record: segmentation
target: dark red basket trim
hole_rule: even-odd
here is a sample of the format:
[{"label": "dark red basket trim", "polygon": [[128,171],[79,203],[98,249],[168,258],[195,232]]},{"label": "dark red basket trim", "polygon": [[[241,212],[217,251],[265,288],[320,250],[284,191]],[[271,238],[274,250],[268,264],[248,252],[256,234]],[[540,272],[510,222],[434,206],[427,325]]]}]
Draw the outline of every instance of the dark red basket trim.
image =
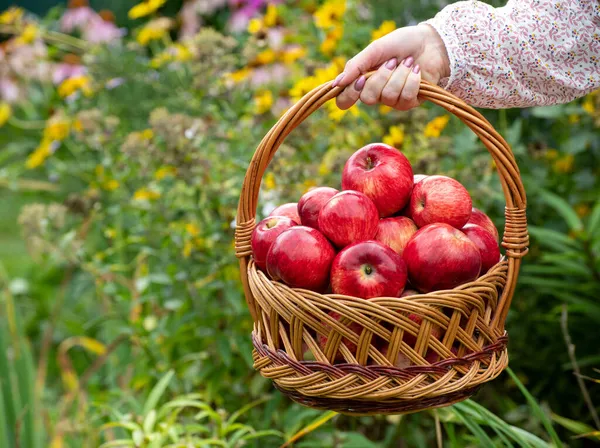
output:
[{"label": "dark red basket trim", "polygon": [[313,408],[325,410],[330,410],[346,414],[363,415],[370,414],[395,414],[410,413],[426,409],[440,407],[455,403],[466,399],[475,394],[482,386],[467,388],[451,393],[433,397],[407,400],[388,400],[376,401],[372,400],[340,399],[306,396],[295,391],[282,388],[275,382],[273,382],[274,386],[282,393],[297,403]]},{"label": "dark red basket trim", "polygon": [[405,380],[409,380],[420,374],[438,374],[442,375],[449,371],[453,366],[463,365],[469,365],[476,361],[488,359],[494,354],[505,350],[508,342],[508,337],[506,333],[493,344],[488,345],[478,352],[474,352],[459,358],[449,358],[432,364],[428,366],[410,366],[403,368],[377,365],[363,366],[358,364],[342,363],[332,365],[316,361],[296,361],[289,357],[285,351],[281,350],[274,351],[267,345],[258,340],[257,334],[253,331],[252,338],[254,347],[261,357],[268,357],[275,366],[289,366],[302,375],[309,375],[315,372],[324,372],[335,378],[342,378],[347,375],[354,373],[371,380],[376,380],[379,376],[384,375]]}]

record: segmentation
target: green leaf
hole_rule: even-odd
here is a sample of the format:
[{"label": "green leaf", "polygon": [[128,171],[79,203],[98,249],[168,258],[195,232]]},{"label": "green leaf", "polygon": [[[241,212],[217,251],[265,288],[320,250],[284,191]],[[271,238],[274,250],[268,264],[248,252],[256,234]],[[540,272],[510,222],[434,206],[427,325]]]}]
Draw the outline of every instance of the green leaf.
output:
[{"label": "green leaf", "polygon": [[534,226],[528,226],[528,230],[530,234],[539,244],[556,250],[561,252],[576,249],[581,250],[581,244],[577,241],[560,232],[551,229]]},{"label": "green leaf", "polygon": [[489,448],[494,448],[494,444],[487,434],[476,421],[475,421],[470,417],[463,414],[458,408],[454,407],[453,411],[462,423],[470,430],[472,434],[476,436],[478,440],[478,446]]},{"label": "green leaf", "polygon": [[600,232],[600,201],[597,202],[592,211],[589,218],[587,228],[588,234],[593,237],[595,235]]},{"label": "green leaf", "polygon": [[554,106],[540,107],[534,107],[530,109],[531,115],[537,118],[556,119],[564,116],[564,105],[555,105]]},{"label": "green leaf", "polygon": [[[589,434],[597,431],[592,427],[582,422],[577,421],[552,413],[551,416],[552,420],[577,435]],[[592,438],[597,439],[597,436]]]},{"label": "green leaf", "polygon": [[135,443],[133,441],[124,439],[118,439],[120,440],[116,440],[104,443],[98,448],[118,448],[131,447],[135,447]]},{"label": "green leaf", "polygon": [[529,405],[533,412],[540,420],[556,447],[562,447],[563,445],[553,427],[551,422],[548,417],[541,408],[535,399],[524,386],[509,366],[506,370],[517,386],[525,397]]},{"label": "green leaf", "polygon": [[359,433],[355,432],[348,432],[343,434],[344,440],[341,448],[380,448],[380,445],[368,439],[363,435]]},{"label": "green leaf", "polygon": [[143,430],[145,433],[149,433],[153,431],[157,416],[157,411],[153,408],[146,416],[143,423]]},{"label": "green leaf", "polygon": [[171,380],[174,375],[174,371],[170,370],[168,373],[163,376],[152,390],[149,395],[143,407],[142,415],[147,415],[151,410],[155,409],[161,397],[166,390]]},{"label": "green leaf", "polygon": [[541,198],[559,214],[563,217],[571,230],[579,231],[583,229],[583,224],[580,218],[566,200],[555,194],[545,190],[542,190],[538,193]]}]

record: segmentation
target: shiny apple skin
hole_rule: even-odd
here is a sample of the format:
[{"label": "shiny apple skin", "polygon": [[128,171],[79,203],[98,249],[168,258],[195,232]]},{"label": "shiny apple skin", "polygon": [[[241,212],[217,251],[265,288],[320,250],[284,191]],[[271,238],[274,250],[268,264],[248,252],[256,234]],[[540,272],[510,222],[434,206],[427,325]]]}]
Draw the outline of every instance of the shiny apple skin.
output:
[{"label": "shiny apple skin", "polygon": [[296,222],[289,218],[284,216],[272,216],[264,219],[257,225],[252,234],[251,240],[251,244],[254,260],[257,266],[262,270],[266,270],[266,259],[270,248],[277,237],[286,230],[292,227],[297,226]]},{"label": "shiny apple skin", "polygon": [[334,260],[331,271],[331,285],[334,293],[367,299],[375,297],[399,297],[403,291],[406,284],[407,276],[406,266],[401,256],[388,247],[376,241],[364,241],[347,247],[338,254]]},{"label": "shiny apple skin", "polygon": [[439,223],[428,225],[420,229],[408,243],[403,253],[403,257],[407,266],[409,280],[412,286],[421,292],[426,293],[438,290],[451,289],[462,284],[475,280],[478,276],[481,269],[481,255],[474,243],[462,232],[447,224]]},{"label": "shiny apple skin", "polygon": [[489,217],[489,216],[482,211],[474,207],[473,206],[470,220],[469,218],[468,224],[472,224],[479,225],[492,234],[492,235],[498,242],[499,238],[499,234],[497,229],[493,222]]},{"label": "shiny apple skin", "polygon": [[321,231],[324,235],[332,241],[334,245],[341,249],[351,244],[371,239],[375,236],[379,220],[377,209],[372,201],[365,195],[359,192],[350,190],[340,192],[331,198],[323,207],[319,215],[318,224]]},{"label": "shiny apple skin", "polygon": [[268,216],[283,216],[287,217],[291,219],[299,225],[301,224],[301,220],[298,211],[298,203],[287,203],[279,206],[274,209]]},{"label": "shiny apple skin", "polygon": [[397,149],[381,143],[375,143],[366,146],[355,152],[348,160],[345,165],[342,176],[342,189],[360,191],[373,200],[381,217],[391,216],[400,210],[408,203],[413,185],[413,173],[411,165],[407,158]]},{"label": "shiny apple skin", "polygon": [[329,276],[331,265],[335,256],[335,250],[329,241],[317,230],[306,226],[295,226],[283,232],[276,238],[267,255],[267,271],[273,280],[281,280],[290,287],[307,289],[319,292],[326,291],[329,281]]},{"label": "shiny apple skin", "polygon": [[462,228],[468,221],[471,215],[472,204],[472,200],[466,188],[454,179],[444,176],[439,176],[429,176],[419,182],[414,187],[411,196],[409,210],[409,214],[417,226],[420,228],[433,223],[446,223],[458,229]]},{"label": "shiny apple skin", "polygon": [[413,184],[416,184],[427,177],[428,177],[428,175],[420,174],[415,174],[413,177]]},{"label": "shiny apple skin", "polygon": [[301,220],[301,224],[319,230],[318,219],[320,212],[324,205],[334,196],[339,192],[337,189],[329,187],[316,187],[318,188],[311,189],[300,198],[297,209]]},{"label": "shiny apple skin", "polygon": [[406,217],[392,217],[388,218],[384,218],[379,220],[377,232],[374,239],[391,248],[401,256],[406,245],[410,239],[417,231],[417,227],[412,220]]},{"label": "shiny apple skin", "polygon": [[480,252],[482,263],[480,275],[487,273],[490,269],[500,261],[500,251],[498,242],[490,232],[481,226],[473,224],[468,224],[463,227],[462,232],[473,242]]}]

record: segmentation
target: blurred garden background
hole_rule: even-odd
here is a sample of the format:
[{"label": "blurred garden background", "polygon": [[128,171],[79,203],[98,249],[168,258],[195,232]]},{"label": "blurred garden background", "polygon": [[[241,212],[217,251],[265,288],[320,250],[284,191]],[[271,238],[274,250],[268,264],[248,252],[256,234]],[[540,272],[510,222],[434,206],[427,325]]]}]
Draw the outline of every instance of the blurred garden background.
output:
[{"label": "blurred garden background", "polygon": [[[600,367],[600,95],[592,94],[571,104],[519,110],[483,111],[514,148],[528,193],[531,246],[507,323],[511,369],[467,402],[449,408],[403,416],[353,418],[304,408],[287,400],[252,369],[251,320],[243,298],[232,240],[241,182],[254,149],[278,117],[308,90],[336,77],[348,59],[372,40],[396,28],[429,18],[448,2],[429,0],[297,0],[195,0],[69,1],[0,2],[0,397],[0,447],[278,447],[402,447],[573,446],[590,446],[599,441]],[[476,205],[491,215],[501,230],[504,204],[498,179],[486,150],[459,120],[428,104],[408,113],[361,105],[342,112],[330,102],[293,133],[279,151],[263,181],[259,214],[297,197],[313,185],[338,185],[343,161],[363,144],[382,140],[403,150],[418,172],[453,175],[469,188]]]}]

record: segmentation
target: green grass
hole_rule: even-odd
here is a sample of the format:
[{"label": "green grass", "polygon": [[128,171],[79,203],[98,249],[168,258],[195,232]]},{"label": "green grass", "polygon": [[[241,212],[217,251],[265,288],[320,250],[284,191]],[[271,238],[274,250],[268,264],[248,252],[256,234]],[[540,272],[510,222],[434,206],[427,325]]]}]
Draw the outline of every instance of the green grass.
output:
[{"label": "green grass", "polygon": [[28,195],[21,192],[14,192],[1,188],[0,193],[0,260],[3,264],[10,277],[15,277],[24,276],[35,264],[26,251],[26,246],[21,234],[17,221],[21,209],[25,204],[44,200],[33,195]]}]

